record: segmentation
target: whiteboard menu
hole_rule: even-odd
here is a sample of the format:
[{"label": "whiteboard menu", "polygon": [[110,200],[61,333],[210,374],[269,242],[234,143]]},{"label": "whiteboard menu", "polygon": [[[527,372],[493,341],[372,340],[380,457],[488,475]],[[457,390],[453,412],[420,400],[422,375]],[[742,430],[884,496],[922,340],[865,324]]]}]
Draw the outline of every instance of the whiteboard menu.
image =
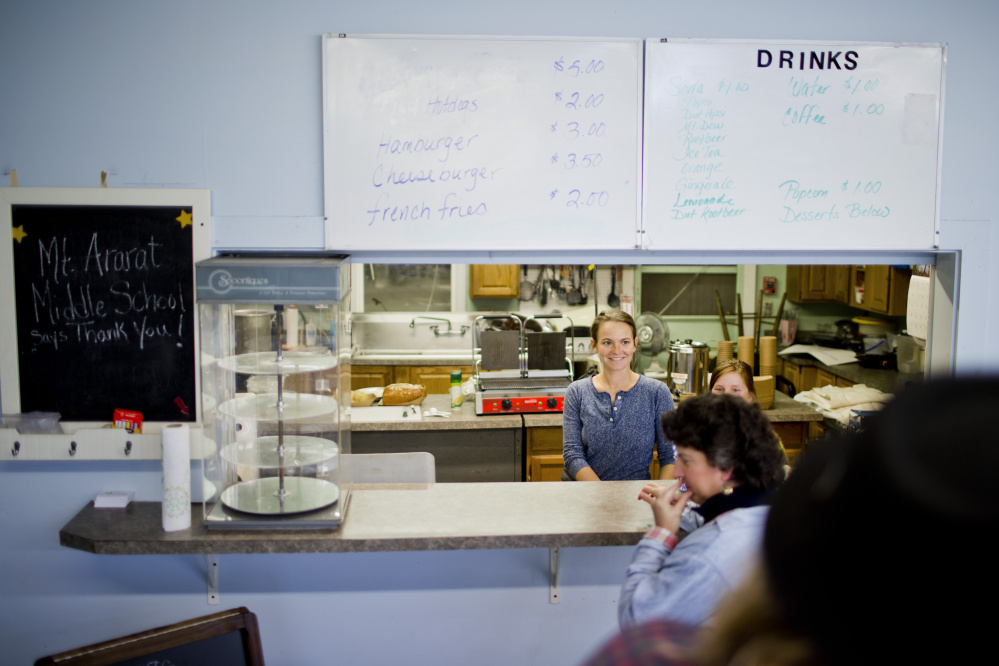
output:
[{"label": "whiteboard menu", "polygon": [[931,249],[935,246],[945,46],[941,45],[905,45],[809,42],[680,40],[646,42],[645,122],[643,208],[643,246],[653,249],[798,250]]},{"label": "whiteboard menu", "polygon": [[635,247],[640,214],[642,39],[529,38],[325,35],[323,42],[324,90],[324,181],[327,249],[342,250],[527,250]]}]

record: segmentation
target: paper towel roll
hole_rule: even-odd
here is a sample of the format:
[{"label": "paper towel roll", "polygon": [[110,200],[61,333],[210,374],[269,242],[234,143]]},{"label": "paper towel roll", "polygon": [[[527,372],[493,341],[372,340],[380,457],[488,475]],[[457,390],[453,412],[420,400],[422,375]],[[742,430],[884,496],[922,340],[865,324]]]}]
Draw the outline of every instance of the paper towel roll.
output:
[{"label": "paper towel roll", "polygon": [[299,310],[293,306],[290,306],[285,312],[286,348],[294,348],[299,346]]},{"label": "paper towel roll", "polygon": [[928,336],[928,323],[930,292],[930,278],[923,276],[913,276],[910,281],[907,301],[906,324],[909,335],[924,341]]},{"label": "paper towel roll", "polygon": [[186,529],[191,526],[190,473],[190,433],[188,424],[171,424],[163,427],[161,432],[162,452],[163,484],[162,517],[163,530],[170,532]]}]

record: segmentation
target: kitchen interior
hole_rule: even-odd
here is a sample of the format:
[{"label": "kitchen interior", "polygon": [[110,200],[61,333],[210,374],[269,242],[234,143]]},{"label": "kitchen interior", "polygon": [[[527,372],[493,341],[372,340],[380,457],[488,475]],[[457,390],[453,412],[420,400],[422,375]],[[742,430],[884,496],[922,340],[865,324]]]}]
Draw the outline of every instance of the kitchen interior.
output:
[{"label": "kitchen interior", "polygon": [[[759,399],[783,441],[792,464],[808,442],[843,429],[862,427],[862,418],[898,390],[923,378],[928,295],[916,295],[919,314],[908,317],[910,289],[928,284],[930,267],[878,265],[691,265],[673,266],[352,264],[351,271],[351,389],[356,396],[368,391],[375,401],[351,409],[352,450],[356,453],[429,451],[436,456],[437,481],[557,481],[561,470],[561,396],[569,382],[596,371],[597,358],[590,353],[588,328],[597,312],[615,306],[635,315],[640,330],[636,370],[667,382],[677,399],[703,391],[720,350],[750,343]],[[813,403],[795,401],[794,396],[835,387],[839,401],[856,386],[862,409],[824,413]],[[403,384],[423,386],[426,394],[415,406],[389,408],[376,399],[384,387]],[[558,348],[554,361],[520,363],[539,354],[527,341],[553,339]],[[461,406],[452,407],[451,389],[460,373]],[[304,343],[311,323],[302,321],[298,339]],[[868,401],[865,388],[884,397]]]}]

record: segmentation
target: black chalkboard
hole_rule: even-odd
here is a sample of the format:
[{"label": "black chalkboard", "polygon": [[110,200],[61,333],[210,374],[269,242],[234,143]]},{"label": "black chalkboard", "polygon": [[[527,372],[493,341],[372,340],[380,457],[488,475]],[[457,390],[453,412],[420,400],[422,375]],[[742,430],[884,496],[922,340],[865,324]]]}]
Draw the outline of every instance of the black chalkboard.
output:
[{"label": "black chalkboard", "polygon": [[264,666],[263,656],[256,616],[243,607],[226,611],[41,658],[35,662],[35,666],[62,664],[77,666],[145,666],[169,664],[173,666]]},{"label": "black chalkboard", "polygon": [[196,389],[192,233],[192,207],[173,206],[115,205],[12,205],[11,216],[14,231],[13,264],[21,412],[57,412],[67,421],[111,421],[114,408],[140,411],[147,421],[196,421]]}]

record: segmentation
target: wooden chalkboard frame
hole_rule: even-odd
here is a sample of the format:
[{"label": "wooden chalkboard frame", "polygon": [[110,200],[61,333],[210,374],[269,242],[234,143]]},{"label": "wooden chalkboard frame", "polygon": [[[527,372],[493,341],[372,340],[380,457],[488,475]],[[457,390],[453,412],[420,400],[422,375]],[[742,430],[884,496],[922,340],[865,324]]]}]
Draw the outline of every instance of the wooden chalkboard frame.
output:
[{"label": "wooden chalkboard frame", "polygon": [[[12,229],[14,205],[78,206],[177,207],[189,208],[192,212],[192,249],[191,302],[194,303],[194,286],[193,264],[210,256],[210,194],[208,190],[91,189],[78,188],[2,188],[0,192],[0,223],[4,229]],[[0,254],[0,338],[13,344],[4,344],[0,352],[0,402],[4,414],[21,414],[21,396],[20,392],[14,281],[13,240],[6,243]],[[191,355],[195,368],[196,396],[200,396],[200,345],[197,334],[198,328],[197,308],[193,307],[195,337]],[[107,421],[63,422],[63,430],[68,433],[79,428],[92,428],[106,426],[112,418],[109,413]],[[190,407],[196,410],[195,423],[200,424],[202,420],[200,400]],[[158,432],[158,423],[144,424],[144,432],[151,433]]]},{"label": "wooden chalkboard frame", "polygon": [[[263,666],[264,660],[256,615],[244,607],[205,616],[40,658],[35,662],[35,666],[63,665],[70,666],[113,666],[117,664],[146,664],[142,659],[155,656],[161,659],[151,663],[167,663],[172,651],[196,642],[224,638],[230,634],[238,632],[242,650],[240,655],[231,654],[237,661],[213,661],[211,663],[253,666]],[[200,654],[207,659],[210,655]]]}]

